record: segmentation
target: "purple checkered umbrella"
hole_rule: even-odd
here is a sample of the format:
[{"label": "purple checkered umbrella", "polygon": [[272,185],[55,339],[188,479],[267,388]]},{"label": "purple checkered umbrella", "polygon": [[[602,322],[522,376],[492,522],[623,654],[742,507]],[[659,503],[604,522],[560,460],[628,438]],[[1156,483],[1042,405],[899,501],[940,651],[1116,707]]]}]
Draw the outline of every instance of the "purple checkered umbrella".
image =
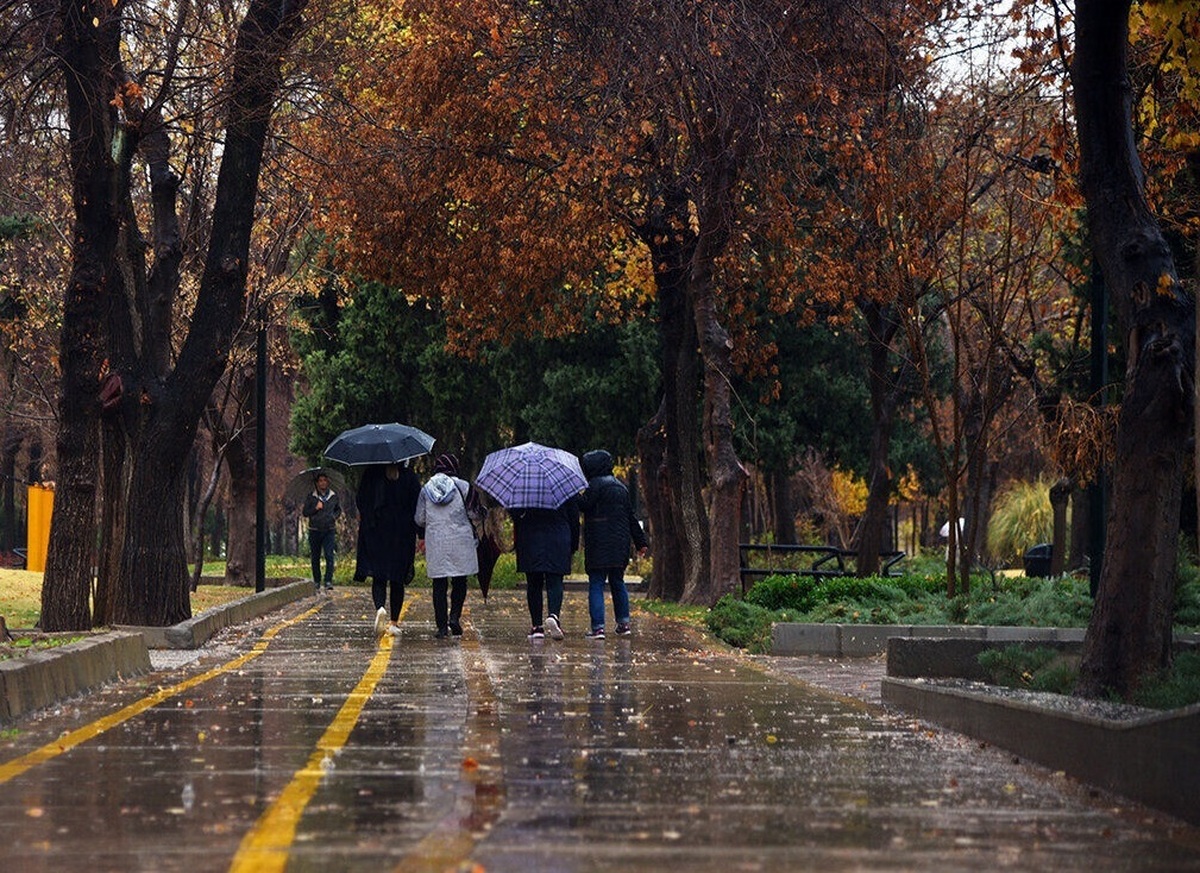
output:
[{"label": "purple checkered umbrella", "polygon": [[587,481],[582,472],[578,458],[567,451],[530,442],[496,451],[487,455],[475,483],[506,508],[538,508],[555,509],[587,487]]}]

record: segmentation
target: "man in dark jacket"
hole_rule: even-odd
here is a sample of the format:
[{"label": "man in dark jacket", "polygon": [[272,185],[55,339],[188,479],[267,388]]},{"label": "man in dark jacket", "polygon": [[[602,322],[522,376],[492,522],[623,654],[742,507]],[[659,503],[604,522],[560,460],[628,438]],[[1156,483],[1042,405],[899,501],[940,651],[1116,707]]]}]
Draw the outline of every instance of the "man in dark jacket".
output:
[{"label": "man in dark jacket", "polygon": [[585,565],[589,578],[589,607],[591,622],[590,638],[601,639],[605,637],[604,589],[606,581],[611,591],[617,635],[630,635],[630,611],[628,594],[624,579],[624,571],[629,560],[631,544],[635,544],[640,554],[645,554],[648,549],[648,539],[634,514],[628,488],[612,475],[613,459],[607,451],[597,450],[586,453],[581,459],[581,467],[590,484],[578,500],[584,517],[583,531]]},{"label": "man in dark jacket", "polygon": [[321,558],[323,554],[325,563],[324,584],[326,592],[332,593],[335,556],[336,534],[336,519],[341,514],[340,499],[330,486],[330,479],[325,473],[319,473],[314,480],[314,489],[306,499],[301,513],[308,520],[312,575],[316,594],[321,591]]}]

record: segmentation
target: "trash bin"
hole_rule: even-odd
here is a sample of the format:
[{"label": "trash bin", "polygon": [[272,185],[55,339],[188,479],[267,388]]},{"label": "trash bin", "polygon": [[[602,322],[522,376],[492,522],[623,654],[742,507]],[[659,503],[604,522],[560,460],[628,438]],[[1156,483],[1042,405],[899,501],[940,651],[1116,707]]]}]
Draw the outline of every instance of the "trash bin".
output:
[{"label": "trash bin", "polygon": [[1047,577],[1051,574],[1052,544],[1044,543],[1032,547],[1024,554],[1024,573],[1026,577]]}]

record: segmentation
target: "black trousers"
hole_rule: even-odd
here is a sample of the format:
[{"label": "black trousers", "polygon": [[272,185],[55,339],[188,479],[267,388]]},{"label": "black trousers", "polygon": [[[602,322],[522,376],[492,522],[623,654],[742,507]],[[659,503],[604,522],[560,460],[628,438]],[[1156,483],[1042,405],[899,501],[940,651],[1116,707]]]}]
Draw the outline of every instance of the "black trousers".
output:
[{"label": "black trousers", "polygon": [[[439,630],[445,629],[450,625],[459,625],[467,589],[467,576],[448,578],[432,578],[433,604],[436,624]],[[447,615],[447,592],[449,588],[449,610]]]}]

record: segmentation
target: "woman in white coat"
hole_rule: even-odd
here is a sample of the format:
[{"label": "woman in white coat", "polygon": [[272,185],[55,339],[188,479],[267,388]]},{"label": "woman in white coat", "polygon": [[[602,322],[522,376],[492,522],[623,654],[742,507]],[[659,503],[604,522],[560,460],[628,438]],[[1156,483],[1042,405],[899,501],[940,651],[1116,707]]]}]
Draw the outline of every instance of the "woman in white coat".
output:
[{"label": "woman in white coat", "polygon": [[[466,595],[467,577],[479,572],[475,536],[467,508],[470,484],[457,476],[457,460],[452,454],[442,454],[435,461],[435,473],[422,488],[418,499],[414,517],[421,537],[424,541],[427,573],[432,583],[434,611],[438,638],[462,635],[461,615]],[[449,588],[449,609],[447,609],[447,592]]]}]

